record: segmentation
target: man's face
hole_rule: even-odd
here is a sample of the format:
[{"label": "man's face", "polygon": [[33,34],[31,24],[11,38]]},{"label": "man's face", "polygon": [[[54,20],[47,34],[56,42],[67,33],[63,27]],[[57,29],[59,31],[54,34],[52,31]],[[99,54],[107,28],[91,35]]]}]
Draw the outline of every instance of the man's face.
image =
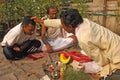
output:
[{"label": "man's face", "polygon": [[51,9],[53,8],[49,9],[49,14],[48,14],[50,19],[56,19],[57,17],[57,9],[55,8]]},{"label": "man's face", "polygon": [[26,26],[23,26],[23,30],[26,34],[30,35],[34,34],[35,28],[36,27],[30,24]]},{"label": "man's face", "polygon": [[74,30],[71,25],[67,26],[65,25],[62,18],[59,20],[61,20],[62,28],[69,33],[74,33]]}]

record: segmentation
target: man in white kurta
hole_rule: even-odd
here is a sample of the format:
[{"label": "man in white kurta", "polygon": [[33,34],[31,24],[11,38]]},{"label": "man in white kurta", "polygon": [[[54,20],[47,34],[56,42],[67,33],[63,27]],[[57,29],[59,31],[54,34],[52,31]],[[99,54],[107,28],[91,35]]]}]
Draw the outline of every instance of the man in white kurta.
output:
[{"label": "man in white kurta", "polygon": [[[73,34],[69,33],[68,33],[60,27],[62,26],[60,20],[61,19],[46,19],[48,20],[44,20],[44,25],[49,28],[48,29],[47,33],[50,33],[52,34],[49,34],[50,35],[49,37],[46,33],[46,37],[49,43],[52,47],[53,51],[57,51],[65,49],[69,47],[74,46],[72,45],[77,43],[77,41],[75,37]],[[43,42],[41,46],[42,46],[42,51],[47,51],[47,49],[45,45],[44,44]],[[73,39],[74,37],[75,39]]]},{"label": "man in white kurta", "polygon": [[84,22],[75,29],[76,33],[75,31],[79,44],[79,45],[87,54],[89,56],[101,66],[102,66],[102,71],[100,72],[101,76],[105,76],[112,73],[113,72],[117,69],[120,69],[120,46],[119,48],[120,42],[120,37],[111,31],[91,21],[87,19],[84,19]]},{"label": "man in white kurta", "polygon": [[[100,74],[100,77],[104,77],[108,75],[111,75],[111,76],[106,78],[111,78],[106,80],[119,80],[120,78],[120,46],[119,48],[120,42],[120,36],[119,36],[111,31],[87,19],[83,19],[78,10],[76,9],[69,9],[67,10],[62,12],[60,16],[62,25],[63,25],[63,28],[68,32],[75,34],[79,43],[79,45],[84,52],[89,56],[98,64],[102,67],[102,70],[97,74]],[[113,79],[114,76],[114,78],[116,78],[117,79]]]},{"label": "man in white kurta", "polygon": [[[65,48],[67,48],[73,45],[73,39],[71,38],[66,38],[68,33],[60,27],[63,26],[58,24],[60,21],[60,19],[57,19],[58,10],[57,7],[53,6],[50,6],[47,10],[48,18],[44,20],[45,25],[42,25],[42,31],[40,32],[42,32],[41,36],[42,34],[41,38],[43,43],[42,46],[42,51],[46,51],[49,52],[61,50]],[[54,19],[57,21],[55,22],[54,23],[49,20]],[[72,34],[69,34],[69,36],[74,37]],[[64,44],[65,42],[66,44],[67,45]],[[59,43],[59,48],[58,46]],[[52,27],[51,25],[52,23]],[[75,43],[75,40],[74,41]]]},{"label": "man in white kurta", "polygon": [[21,23],[17,25],[13,28],[5,35],[3,40],[1,44],[3,46],[12,46],[17,43],[19,45],[20,45],[27,40],[32,40],[36,38],[35,33],[31,35],[29,35],[25,34],[23,30],[22,29],[21,24],[23,23]]},{"label": "man in white kurta", "polygon": [[[53,46],[52,47],[51,42],[54,43],[54,40],[55,42],[58,37],[62,37],[62,31],[61,27],[54,27],[50,26],[50,27],[42,25],[42,27],[41,31],[42,29],[41,34],[41,38],[43,43],[42,47],[42,51],[45,51],[50,52],[54,51]],[[56,19],[57,19],[57,16],[58,10],[56,6],[50,6],[47,10],[48,18],[44,19],[43,17],[43,20]]]}]

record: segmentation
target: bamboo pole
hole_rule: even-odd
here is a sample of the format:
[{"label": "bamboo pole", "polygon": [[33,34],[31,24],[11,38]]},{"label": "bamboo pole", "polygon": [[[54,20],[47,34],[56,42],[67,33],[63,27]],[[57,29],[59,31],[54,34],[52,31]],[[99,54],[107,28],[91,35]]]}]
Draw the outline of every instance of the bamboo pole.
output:
[{"label": "bamboo pole", "polygon": [[[104,7],[103,14],[107,14],[106,10],[108,9],[106,9],[107,5],[107,0],[104,0],[104,5],[103,9]],[[106,16],[103,16],[103,24],[106,28]]]},{"label": "bamboo pole", "polygon": [[120,25],[120,0],[118,0],[118,25]]}]

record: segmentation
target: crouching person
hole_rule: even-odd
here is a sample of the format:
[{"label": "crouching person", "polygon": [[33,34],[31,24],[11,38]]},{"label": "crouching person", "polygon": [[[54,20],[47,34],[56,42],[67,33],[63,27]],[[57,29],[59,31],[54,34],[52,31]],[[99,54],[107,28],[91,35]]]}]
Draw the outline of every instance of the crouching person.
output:
[{"label": "crouching person", "polygon": [[[81,49],[94,61],[100,66],[102,67],[102,69],[94,75],[92,73],[93,78],[97,78],[99,80],[120,80],[120,47],[117,46],[120,45],[120,36],[117,35],[109,30],[98,24],[86,18],[83,18],[77,9],[69,9],[67,10],[62,12],[60,15],[61,22],[63,26],[62,26],[68,33],[72,33],[77,37],[78,43]],[[90,69],[92,70],[91,67]]]},{"label": "crouching person", "polygon": [[21,23],[14,27],[5,35],[1,44],[2,44],[3,52],[6,58],[10,60],[18,60],[23,58],[29,54],[33,53],[41,46],[41,42],[37,40],[36,39],[35,33],[36,29],[35,25],[37,24],[34,22],[35,21],[30,18],[33,16],[25,16],[22,23]]}]

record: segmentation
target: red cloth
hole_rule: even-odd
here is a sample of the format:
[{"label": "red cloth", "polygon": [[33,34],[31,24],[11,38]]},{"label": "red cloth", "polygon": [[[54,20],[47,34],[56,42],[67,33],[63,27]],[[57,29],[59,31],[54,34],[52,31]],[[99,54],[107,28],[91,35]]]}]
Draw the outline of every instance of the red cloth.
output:
[{"label": "red cloth", "polygon": [[41,53],[29,54],[27,57],[32,59],[35,60],[39,59],[44,57],[46,53],[42,53],[41,51]]},{"label": "red cloth", "polygon": [[71,56],[72,59],[77,61],[81,63],[88,62],[92,61],[91,60],[88,56],[76,51],[71,51],[73,52],[61,52],[67,57]]}]

